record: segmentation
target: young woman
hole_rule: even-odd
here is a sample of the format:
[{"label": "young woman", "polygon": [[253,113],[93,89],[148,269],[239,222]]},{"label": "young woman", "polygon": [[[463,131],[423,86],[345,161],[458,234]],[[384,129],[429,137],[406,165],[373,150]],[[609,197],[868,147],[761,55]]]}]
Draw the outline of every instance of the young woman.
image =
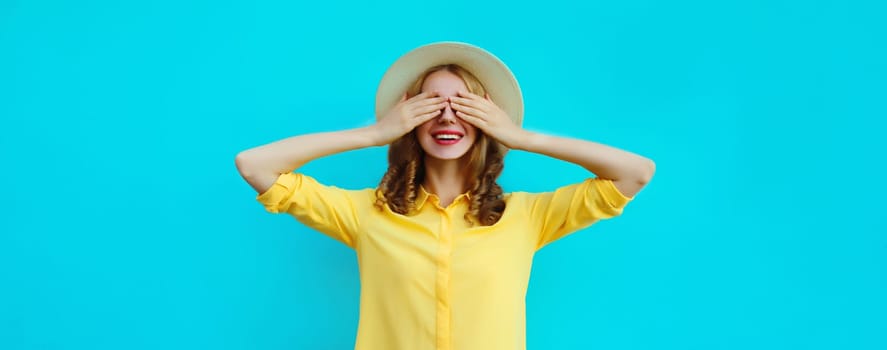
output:
[{"label": "young woman", "polygon": [[[598,143],[531,132],[520,127],[523,115],[521,92],[511,72],[497,57],[475,46],[446,41],[419,47],[402,56],[388,69],[377,91],[376,124],[356,129],[295,136],[241,152],[234,160],[241,175],[258,193],[256,198],[270,213],[289,213],[301,222],[357,250],[361,284],[359,321],[355,350],[412,350],[525,349],[525,297],[534,253],[547,244],[602,219],[616,217],[653,176],[656,167],[650,159]],[[596,176],[546,193],[506,192],[495,182],[502,170],[504,154],[509,149],[539,153],[583,166]],[[376,189],[349,190],[322,184],[306,174],[291,171],[318,157],[365,147],[389,145],[389,168]]]}]

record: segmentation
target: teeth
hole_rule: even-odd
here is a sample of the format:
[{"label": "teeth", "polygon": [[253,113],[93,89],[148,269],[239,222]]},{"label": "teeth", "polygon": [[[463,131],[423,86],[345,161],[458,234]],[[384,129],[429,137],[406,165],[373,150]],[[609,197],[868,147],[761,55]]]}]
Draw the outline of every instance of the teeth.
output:
[{"label": "teeth", "polygon": [[436,139],[449,140],[456,140],[461,138],[461,136],[453,134],[440,134],[435,136]]}]

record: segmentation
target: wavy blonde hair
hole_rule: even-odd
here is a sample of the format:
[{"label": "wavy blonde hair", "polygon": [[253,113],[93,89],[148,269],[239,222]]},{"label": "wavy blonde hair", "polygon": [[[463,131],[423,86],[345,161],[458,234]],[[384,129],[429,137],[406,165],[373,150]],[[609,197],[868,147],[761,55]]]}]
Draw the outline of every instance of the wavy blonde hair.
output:
[{"label": "wavy blonde hair", "polygon": [[[505,208],[502,189],[496,182],[504,167],[504,155],[500,144],[478,129],[478,135],[470,150],[469,169],[469,188],[470,206],[463,218],[471,224],[477,223],[487,226],[495,224],[501,217]],[[424,180],[425,173],[424,162],[424,151],[418,141],[414,130],[390,144],[388,155],[389,166],[377,189],[375,206],[382,211],[386,203],[393,212],[405,215],[415,210],[415,202],[419,195],[420,185]],[[459,76],[465,84],[469,92],[482,96],[486,95],[486,90],[477,78],[465,69],[455,64],[448,64],[429,68],[413,84],[407,91],[408,97],[414,96],[421,92],[421,88],[428,76],[434,72],[445,70]]]}]

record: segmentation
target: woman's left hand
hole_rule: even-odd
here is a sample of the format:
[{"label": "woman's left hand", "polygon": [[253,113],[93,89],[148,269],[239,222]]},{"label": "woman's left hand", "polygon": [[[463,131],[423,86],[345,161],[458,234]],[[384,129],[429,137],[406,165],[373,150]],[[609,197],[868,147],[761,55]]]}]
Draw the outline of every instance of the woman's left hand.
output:
[{"label": "woman's left hand", "polygon": [[504,145],[509,148],[520,148],[520,142],[526,139],[526,130],[515,124],[512,120],[501,108],[494,104],[487,93],[485,98],[469,92],[459,91],[458,93],[459,97],[450,97],[451,108],[455,111],[457,116],[474,126]]}]

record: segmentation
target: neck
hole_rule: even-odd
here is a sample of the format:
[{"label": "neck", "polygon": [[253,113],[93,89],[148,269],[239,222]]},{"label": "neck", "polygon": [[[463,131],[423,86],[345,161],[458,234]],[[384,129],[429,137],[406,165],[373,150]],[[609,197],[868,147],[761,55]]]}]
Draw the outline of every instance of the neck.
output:
[{"label": "neck", "polygon": [[422,186],[429,192],[437,195],[441,201],[441,205],[447,206],[458,196],[467,190],[467,175],[466,177],[467,162],[465,157],[453,160],[444,160],[426,156],[424,161],[425,165],[425,174]]}]

